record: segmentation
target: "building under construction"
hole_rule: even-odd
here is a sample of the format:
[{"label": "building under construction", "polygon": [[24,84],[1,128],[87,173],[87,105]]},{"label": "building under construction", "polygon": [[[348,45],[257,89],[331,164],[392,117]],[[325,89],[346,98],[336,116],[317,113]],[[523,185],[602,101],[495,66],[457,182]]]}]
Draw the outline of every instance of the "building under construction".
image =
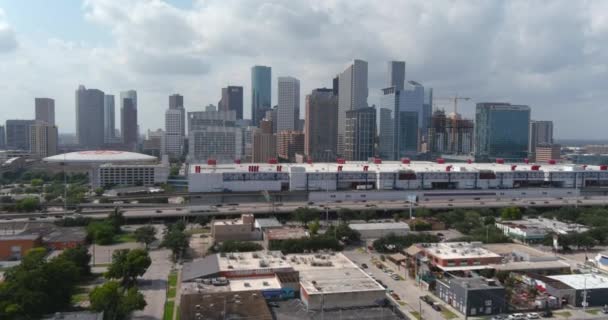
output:
[{"label": "building under construction", "polygon": [[473,147],[474,139],[473,135],[474,131],[474,124],[472,120],[468,119],[463,119],[459,113],[450,113],[447,117],[444,110],[436,110],[433,114],[430,121],[430,125],[428,129],[428,148],[430,152],[444,154],[469,154],[473,152]]}]

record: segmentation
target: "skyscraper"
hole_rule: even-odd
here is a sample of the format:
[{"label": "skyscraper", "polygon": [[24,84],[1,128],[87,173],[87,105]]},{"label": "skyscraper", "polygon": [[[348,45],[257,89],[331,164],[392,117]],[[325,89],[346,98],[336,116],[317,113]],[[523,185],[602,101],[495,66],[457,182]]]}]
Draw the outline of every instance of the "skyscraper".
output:
[{"label": "skyscraper", "polygon": [[6,141],[5,128],[4,126],[0,126],[0,149],[4,149],[6,146]]},{"label": "skyscraper", "polygon": [[36,120],[7,120],[5,129],[6,131],[6,149],[11,150],[17,150],[30,151],[30,126],[34,124]]},{"label": "skyscraper", "polygon": [[138,142],[138,123],[137,106],[138,108],[137,99],[137,92],[134,90],[120,92],[121,112],[121,131],[123,144],[130,150],[135,150]]},{"label": "skyscraper", "polygon": [[[234,110],[236,113],[237,120],[243,119],[243,86],[229,86],[222,89],[222,97],[218,104],[218,111],[225,111]],[[253,123],[257,126],[259,123]]]},{"label": "skyscraper", "polygon": [[300,98],[300,83],[298,79],[291,77],[278,77],[278,105],[277,116],[278,120],[277,127],[277,132],[288,130],[294,131],[297,127],[297,121],[299,120]]},{"label": "skyscraper", "polygon": [[344,143],[344,159],[352,161],[366,161],[375,155],[376,118],[376,111],[374,107],[367,107],[346,111]]},{"label": "skyscraper", "polygon": [[96,149],[102,148],[104,141],[104,102],[105,96],[103,91],[96,89],[87,89],[81,84],[75,94],[76,106],[76,133],[79,145],[85,148]]},{"label": "skyscraper", "polygon": [[251,118],[254,126],[259,125],[259,122],[264,118],[265,112],[271,108],[271,67],[263,66],[254,66],[251,70],[251,82],[252,92],[251,97],[252,101],[251,106]]},{"label": "skyscraper", "polygon": [[313,90],[311,94],[307,95],[306,99],[305,122],[305,155],[310,159],[317,161],[329,161],[336,158],[337,146],[337,127],[338,105],[338,98],[331,89],[322,88]]},{"label": "skyscraper", "polygon": [[368,65],[366,61],[360,60],[353,60],[355,61],[338,76],[338,130],[337,149],[339,155],[344,155],[344,150],[346,123],[346,111],[355,110],[361,108],[367,108],[368,86]]},{"label": "skyscraper", "polygon": [[475,135],[476,142],[475,155],[476,161],[492,161],[498,158],[510,161],[520,161],[528,156],[530,112],[530,107],[523,105],[512,105],[508,103],[496,103],[489,102],[485,103],[477,103],[476,108]]},{"label": "skyscraper", "polygon": [[55,125],[55,103],[53,99],[49,98],[35,98],[35,120],[39,121],[43,121],[51,125]]},{"label": "skyscraper", "polygon": [[472,120],[462,118],[460,114],[451,113],[447,117],[444,110],[436,110],[431,117],[430,124],[428,130],[428,148],[430,152],[444,154],[470,154],[473,150],[474,125]]},{"label": "skyscraper", "polygon": [[115,102],[114,95],[105,95],[104,98],[104,143],[110,143],[114,141],[116,128],[115,125]]},{"label": "skyscraper", "polygon": [[58,136],[58,131],[56,126],[45,121],[40,121],[36,120],[30,127],[30,152],[35,155],[41,158],[52,156],[57,154]]},{"label": "skyscraper", "polygon": [[404,88],[405,78],[405,68],[406,64],[405,61],[389,61],[387,65],[388,65],[387,82],[387,87],[396,87],[397,90],[401,90]]},{"label": "skyscraper", "polygon": [[529,147],[530,157],[535,160],[535,150],[538,145],[549,145],[553,144],[553,121],[540,121],[532,120],[530,123],[530,136]]},{"label": "skyscraper", "polygon": [[188,112],[188,159],[191,161],[214,159],[222,162],[226,162],[241,158],[243,154],[243,130],[236,126],[236,113],[232,110],[227,112],[213,111]]},{"label": "skyscraper", "polygon": [[179,94],[174,94],[169,96],[169,108],[172,109],[177,109],[184,108],[184,101],[183,96],[182,96]]},{"label": "skyscraper", "polygon": [[[415,155],[419,150],[418,144],[420,140],[421,132],[421,125],[424,121],[425,112],[424,105],[424,87],[420,84],[414,81],[409,81],[404,85],[405,73],[405,62],[392,61],[388,63],[388,80],[390,87],[382,89],[382,93],[380,107],[380,124],[379,153],[381,157],[390,160],[397,160],[405,156]],[[418,117],[415,121],[411,118],[414,116]],[[403,114],[408,117],[402,119]]]},{"label": "skyscraper", "polygon": [[185,110],[183,106],[183,96],[176,94],[169,96],[169,109],[166,110],[165,115],[165,130],[161,146],[161,152],[175,158],[176,157],[180,157],[184,152],[185,130]]}]

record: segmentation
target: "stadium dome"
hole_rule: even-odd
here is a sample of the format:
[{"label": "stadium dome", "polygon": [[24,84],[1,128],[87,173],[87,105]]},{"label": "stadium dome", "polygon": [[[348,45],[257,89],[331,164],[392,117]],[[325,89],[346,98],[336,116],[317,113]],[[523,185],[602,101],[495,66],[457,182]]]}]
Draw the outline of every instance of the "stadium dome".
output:
[{"label": "stadium dome", "polygon": [[115,163],[152,163],[158,160],[156,157],[138,153],[122,151],[100,150],[96,150],[92,151],[84,151],[74,152],[56,155],[42,159],[44,162],[53,163],[80,164],[92,164]]}]

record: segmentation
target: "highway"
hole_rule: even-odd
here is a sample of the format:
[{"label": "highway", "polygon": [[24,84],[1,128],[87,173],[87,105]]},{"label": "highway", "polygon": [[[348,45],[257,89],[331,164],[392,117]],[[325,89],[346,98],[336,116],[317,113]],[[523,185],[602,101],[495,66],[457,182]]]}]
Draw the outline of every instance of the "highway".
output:
[{"label": "highway", "polygon": [[[236,204],[183,206],[167,205],[162,204],[151,208],[148,203],[141,207],[115,205],[105,209],[101,208],[83,209],[80,215],[95,218],[104,218],[116,206],[120,206],[126,219],[150,219],[177,218],[187,216],[210,215],[239,215],[244,213],[263,214],[287,214],[300,207],[314,208],[324,212],[332,212],[342,209],[349,209],[357,211],[366,210],[392,212],[408,210],[410,206],[408,202],[401,200],[397,201],[365,201],[321,202],[305,202],[263,203],[257,202]],[[437,199],[427,200],[423,199],[412,208],[446,209],[467,208],[497,208],[514,206],[523,207],[551,207],[574,206],[595,206],[608,204],[608,196],[595,196],[593,197],[575,197],[559,199],[555,198],[527,198],[521,199],[493,198],[476,200],[472,198]],[[15,221],[26,221],[30,219],[42,219],[51,221],[67,215],[78,215],[72,212],[55,211],[47,213],[5,213],[0,215],[0,223]]]}]

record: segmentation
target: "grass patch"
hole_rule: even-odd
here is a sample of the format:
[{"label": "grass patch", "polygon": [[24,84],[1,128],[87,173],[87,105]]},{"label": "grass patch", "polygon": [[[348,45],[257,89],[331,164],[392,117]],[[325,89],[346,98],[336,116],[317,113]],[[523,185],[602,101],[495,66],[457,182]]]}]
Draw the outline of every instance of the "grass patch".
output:
[{"label": "grass patch", "polygon": [[169,274],[168,281],[168,285],[171,287],[176,287],[177,283],[177,274],[173,272]]},{"label": "grass patch", "polygon": [[176,289],[175,287],[171,287],[171,289],[170,287],[167,293],[167,299],[170,299],[175,298],[176,294]]},{"label": "grass patch", "polygon": [[599,309],[588,309],[586,310],[585,311],[585,312],[590,314],[592,315],[596,315],[600,313],[602,311]]},{"label": "grass patch", "polygon": [[553,312],[554,316],[560,316],[558,317],[568,318],[572,316],[572,313],[568,311],[563,311],[561,312]]},{"label": "grass patch", "polygon": [[178,305],[176,309],[176,313],[175,318],[176,320],[180,320],[180,305]]},{"label": "grass patch", "polygon": [[443,310],[441,312],[442,316],[446,319],[454,319],[459,317],[451,311],[445,307],[443,307]]},{"label": "grass patch", "polygon": [[190,235],[190,236],[194,234],[209,233],[210,231],[210,229],[208,228],[192,228],[194,229],[189,229],[184,232],[186,235]]},{"label": "grass patch", "polygon": [[89,299],[88,293],[80,293],[72,295],[71,300],[72,304],[79,304]]},{"label": "grass patch", "polygon": [[174,301],[166,301],[165,304],[163,318],[163,320],[173,320],[174,306]]},{"label": "grass patch", "polygon": [[415,311],[411,311],[410,314],[416,319],[421,320],[421,318],[420,313]]},{"label": "grass patch", "polygon": [[108,263],[102,263],[98,264],[94,264],[93,267],[108,267],[112,264]]},{"label": "grass patch", "polygon": [[113,240],[114,240],[114,244],[136,242],[136,239],[134,233],[128,232],[126,233],[122,233],[115,236]]}]

